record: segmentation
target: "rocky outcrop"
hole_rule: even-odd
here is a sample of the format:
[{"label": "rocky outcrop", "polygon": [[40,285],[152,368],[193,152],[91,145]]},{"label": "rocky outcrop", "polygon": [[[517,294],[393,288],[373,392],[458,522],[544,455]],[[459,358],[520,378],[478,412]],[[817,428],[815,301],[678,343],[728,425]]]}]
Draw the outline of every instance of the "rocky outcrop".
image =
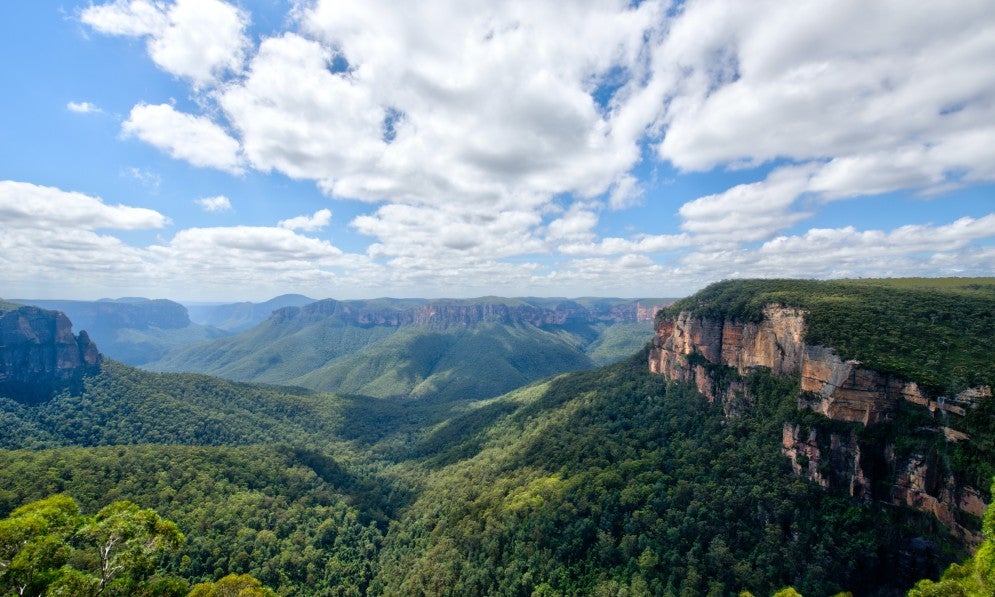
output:
[{"label": "rocky outcrop", "polygon": [[85,331],[76,336],[72,332],[72,322],[62,313],[29,306],[19,308],[0,313],[0,394],[23,403],[38,403],[49,399],[55,394],[64,390],[76,393],[81,392],[84,376],[98,373],[103,358]]},{"label": "rocky outcrop", "polygon": [[923,454],[896,455],[893,445],[862,446],[858,440],[859,427],[892,421],[903,402],[918,405],[942,416],[931,432],[942,433],[945,442],[970,441],[969,435],[957,429],[956,421],[982,400],[992,398],[991,387],[971,388],[953,396],[935,396],[911,381],[864,367],[860,362],[842,359],[832,348],[805,344],[805,312],[795,309],[768,304],[760,322],[721,321],[694,316],[688,311],[656,321],[656,333],[649,357],[649,370],[676,380],[694,383],[698,390],[711,401],[721,400],[726,414],[734,416],[739,405],[752,399],[742,378],[761,366],[775,374],[799,376],[800,384],[799,407],[816,411],[829,419],[852,424],[818,429],[785,422],[782,435],[782,449],[796,474],[826,487],[846,489],[854,498],[904,505],[932,514],[956,536],[970,543],[980,540],[979,535],[959,523],[958,510],[980,517],[985,507],[978,490],[959,483],[935,457]]},{"label": "rocky outcrop", "polygon": [[778,375],[798,373],[801,369],[805,353],[804,337],[804,314],[799,310],[769,305],[764,311],[765,318],[759,323],[746,323],[715,320],[693,316],[690,312],[681,312],[676,318],[658,320],[649,359],[650,370],[676,380],[693,382],[710,401],[723,397],[728,398],[741,389],[736,386],[723,387],[717,397],[715,379],[707,365],[733,368],[741,376],[758,367],[766,367]]},{"label": "rocky outcrop", "polygon": [[802,429],[801,425],[785,421],[782,436],[782,452],[787,456],[795,474],[815,482],[824,487],[846,488],[851,496],[866,501],[877,500],[910,507],[931,514],[952,532],[954,536],[967,543],[977,543],[981,538],[975,531],[962,525],[957,516],[958,510],[980,518],[986,507],[978,490],[958,483],[952,475],[943,473],[944,467],[932,457],[921,454],[898,456],[892,446],[886,445],[880,453],[867,453],[863,451],[854,433],[829,431],[812,428]]}]

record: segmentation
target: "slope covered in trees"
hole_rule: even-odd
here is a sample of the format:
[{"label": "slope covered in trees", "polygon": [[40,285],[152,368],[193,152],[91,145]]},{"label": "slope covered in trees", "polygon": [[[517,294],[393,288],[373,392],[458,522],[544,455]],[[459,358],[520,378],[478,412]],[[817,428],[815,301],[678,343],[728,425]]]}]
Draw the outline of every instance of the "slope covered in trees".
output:
[{"label": "slope covered in trees", "polygon": [[[810,596],[849,590],[862,594],[908,588],[919,577],[937,578],[948,564],[967,555],[933,516],[881,503],[864,503],[795,477],[780,449],[784,421],[811,423],[797,408],[798,381],[757,371],[746,380],[753,398],[729,418],[719,404],[710,404],[692,387],[647,372],[645,351],[621,363],[594,370],[564,374],[493,399],[444,401],[336,395],[300,389],[230,382],[202,375],[151,373],[109,361],[78,397],[63,394],[42,405],[27,406],[0,398],[0,480],[0,518],[33,501],[61,492],[74,498],[83,512],[96,512],[121,499],[174,521],[187,540],[162,562],[162,571],[192,586],[248,573],[280,594],[692,594],[770,593],[789,585]],[[993,439],[979,422],[978,442]]]},{"label": "slope covered in trees", "polygon": [[[225,442],[265,441],[268,445],[202,446],[128,445],[0,452],[0,478],[11,480],[0,492],[0,516],[21,504],[61,491],[75,498],[89,512],[120,498],[155,509],[189,538],[167,569],[193,584],[247,572],[281,592],[320,594],[321,589],[381,593],[451,590],[479,594],[549,594],[602,591],[721,593],[747,588],[759,594],[790,584],[811,595],[850,588],[891,586],[932,574],[960,554],[933,520],[881,506],[866,507],[793,477],[777,446],[782,421],[794,412],[795,386],[760,374],[752,382],[764,397],[744,418],[728,421],[691,388],[646,373],[644,353],[621,365],[559,377],[494,400],[445,405],[406,401],[352,399],[225,382],[200,376],[151,374],[112,364],[101,383],[124,384],[118,377],[135,376],[127,396],[136,397],[142,384],[157,381],[210,411],[229,405],[220,426],[228,426],[268,401],[274,406],[230,431]],[[206,411],[176,407],[167,416],[132,416],[126,426],[147,430],[125,439],[130,443],[163,441],[216,443],[182,429],[196,428]],[[40,416],[34,423],[42,429],[54,420]],[[77,410],[80,421],[91,417],[94,411]],[[163,436],[141,435],[158,426]],[[53,432],[65,444],[73,439]]]},{"label": "slope covered in trees", "polygon": [[[642,347],[653,335],[648,315],[637,321],[637,302],[623,299],[510,299],[487,297],[479,299],[434,301],[385,299],[366,301],[320,301],[304,307],[281,310],[256,327],[237,335],[179,349],[147,366],[162,371],[194,371],[236,380],[298,385],[313,389],[383,397],[397,396],[432,397],[436,399],[489,398],[553,374],[590,368],[620,360]],[[648,306],[670,302],[662,299],[649,299]]]}]

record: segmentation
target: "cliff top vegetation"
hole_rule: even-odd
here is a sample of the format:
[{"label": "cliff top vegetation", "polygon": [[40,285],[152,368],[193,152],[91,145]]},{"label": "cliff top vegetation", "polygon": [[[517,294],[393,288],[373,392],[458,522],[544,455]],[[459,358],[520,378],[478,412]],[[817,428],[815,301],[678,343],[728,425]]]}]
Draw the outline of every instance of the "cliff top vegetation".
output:
[{"label": "cliff top vegetation", "polygon": [[942,394],[952,394],[971,386],[992,385],[995,380],[995,278],[901,278],[897,279],[862,279],[826,281],[775,279],[730,280],[712,284],[694,295],[678,301],[658,315],[658,320],[675,316],[683,310],[700,317],[734,321],[757,322],[763,318],[763,308],[771,303],[806,310],[806,343],[834,347],[843,359],[855,359],[878,371],[897,374]]}]

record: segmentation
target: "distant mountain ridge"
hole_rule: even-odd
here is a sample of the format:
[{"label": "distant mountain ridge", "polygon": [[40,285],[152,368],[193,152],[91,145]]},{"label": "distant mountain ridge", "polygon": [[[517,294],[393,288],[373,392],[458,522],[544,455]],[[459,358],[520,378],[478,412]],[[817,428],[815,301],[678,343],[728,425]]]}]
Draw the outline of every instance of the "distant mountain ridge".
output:
[{"label": "distant mountain ridge", "polygon": [[107,356],[131,365],[141,365],[161,357],[171,349],[227,335],[224,331],[194,323],[190,319],[184,306],[171,300],[134,297],[116,299],[102,299],[97,301],[16,299],[17,302],[63,313],[70,319],[77,330],[85,330]]},{"label": "distant mountain ridge", "polygon": [[446,399],[490,397],[553,374],[614,362],[642,348],[652,337],[652,316],[658,308],[670,302],[665,299],[640,300],[592,298],[572,299],[483,297],[476,299],[426,299],[322,300],[306,305],[280,308],[258,326],[238,335],[178,349],[148,366],[151,370],[200,372],[235,380],[296,385],[316,389],[384,397],[405,395]]},{"label": "distant mountain ridge", "polygon": [[286,307],[299,307],[315,302],[315,299],[299,294],[284,294],[261,303],[255,303],[246,301],[234,303],[213,305],[191,304],[186,305],[190,320],[198,324],[208,326],[235,333],[251,328],[268,318],[273,311]]},{"label": "distant mountain ridge", "polygon": [[419,305],[404,306],[404,302],[393,299],[382,299],[378,301],[339,301],[332,299],[317,301],[303,307],[288,307],[274,311],[271,317],[282,321],[298,317],[335,316],[345,322],[366,326],[386,326],[423,325],[442,329],[453,326],[486,323],[514,324],[525,323],[537,326],[561,326],[572,322],[587,323],[623,323],[652,322],[657,310],[668,304],[666,299],[655,299],[662,303],[644,307],[639,301],[622,301],[618,299],[587,299],[587,304],[575,300],[559,299],[503,299],[496,297],[485,297],[478,299],[445,299],[426,301]]}]

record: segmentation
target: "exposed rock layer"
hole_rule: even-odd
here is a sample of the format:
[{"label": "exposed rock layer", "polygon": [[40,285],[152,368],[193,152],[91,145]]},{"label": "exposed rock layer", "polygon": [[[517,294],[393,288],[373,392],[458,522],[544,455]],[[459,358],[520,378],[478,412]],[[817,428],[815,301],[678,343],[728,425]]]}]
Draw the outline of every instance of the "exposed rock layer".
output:
[{"label": "exposed rock layer", "polygon": [[636,302],[589,307],[567,300],[551,309],[527,304],[514,305],[480,302],[467,304],[454,301],[433,301],[426,304],[404,309],[388,308],[369,308],[355,305],[350,302],[327,299],[300,307],[288,307],[275,311],[270,318],[280,321],[296,320],[303,321],[314,321],[334,316],[347,323],[360,326],[379,326],[398,327],[408,325],[424,325],[440,329],[449,327],[482,323],[496,323],[507,324],[526,323],[540,327],[550,325],[563,325],[573,322],[596,323],[624,323],[642,321],[651,321],[660,307],[642,305]]},{"label": "exposed rock layer", "polygon": [[[721,400],[727,415],[735,415],[736,405],[750,399],[745,384],[730,375],[717,375],[721,367],[730,367],[743,377],[759,366],[779,375],[797,375],[800,379],[799,407],[819,412],[832,420],[867,425],[891,421],[903,401],[923,406],[932,412],[956,418],[992,395],[990,388],[972,388],[951,397],[933,396],[911,381],[863,367],[858,361],[843,361],[832,348],[805,344],[804,311],[768,304],[761,322],[718,321],[682,312],[675,317],[658,321],[649,360],[650,370],[676,380],[691,382],[711,401]],[[784,423],[781,451],[790,458],[794,472],[826,487],[845,488],[853,497],[905,505],[934,515],[957,536],[972,543],[980,537],[958,523],[958,509],[980,517],[984,509],[979,490],[959,484],[942,465],[916,453],[898,458],[890,445],[872,454],[862,453],[854,427],[851,431],[827,432]],[[937,427],[947,442],[970,440],[966,434],[945,424]]]},{"label": "exposed rock layer", "polygon": [[74,393],[81,391],[83,377],[98,372],[102,358],[96,346],[83,331],[77,336],[72,333],[72,323],[63,313],[30,306],[26,306],[0,313],[0,394],[25,403],[37,403],[47,400],[60,391],[67,390]]}]

